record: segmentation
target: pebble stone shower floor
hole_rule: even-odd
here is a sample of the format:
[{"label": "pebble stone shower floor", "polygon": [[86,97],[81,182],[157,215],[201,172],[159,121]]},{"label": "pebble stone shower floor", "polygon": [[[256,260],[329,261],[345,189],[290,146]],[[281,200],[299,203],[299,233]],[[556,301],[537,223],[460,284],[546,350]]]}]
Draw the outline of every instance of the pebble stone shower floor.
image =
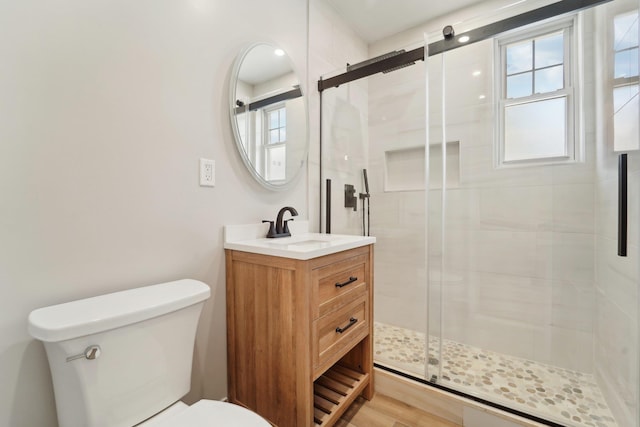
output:
[{"label": "pebble stone shower floor", "polygon": [[[580,427],[618,427],[602,395],[593,375],[560,368],[524,359],[485,350],[445,339],[443,345],[442,385],[527,413],[564,425]],[[374,331],[375,362],[421,377],[424,376],[425,359],[424,355],[425,335],[411,330],[375,322]],[[434,368],[433,372],[437,372],[438,364],[437,354],[438,338],[432,337],[429,344],[430,363]]]}]

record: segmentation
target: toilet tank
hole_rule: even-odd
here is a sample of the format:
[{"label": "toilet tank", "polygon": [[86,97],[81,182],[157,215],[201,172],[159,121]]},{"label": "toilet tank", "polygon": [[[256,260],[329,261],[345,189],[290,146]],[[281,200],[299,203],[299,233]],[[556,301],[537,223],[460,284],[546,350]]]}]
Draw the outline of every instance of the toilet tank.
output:
[{"label": "toilet tank", "polygon": [[202,282],[187,279],[108,294],[34,310],[29,316],[29,333],[44,343],[50,366],[60,427],[130,427],[154,415],[183,397],[190,389],[191,371],[196,328],[203,304],[210,294],[210,288]]}]

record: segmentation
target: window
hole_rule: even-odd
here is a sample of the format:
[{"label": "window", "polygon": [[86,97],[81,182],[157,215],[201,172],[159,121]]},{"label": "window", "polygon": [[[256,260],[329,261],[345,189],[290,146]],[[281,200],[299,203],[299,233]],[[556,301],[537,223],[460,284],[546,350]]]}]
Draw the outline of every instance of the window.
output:
[{"label": "window", "polygon": [[282,143],[286,142],[286,107],[282,107],[266,111],[267,116],[268,130],[268,144]]},{"label": "window", "polygon": [[266,129],[266,134],[264,139],[265,143],[263,146],[264,151],[265,171],[265,180],[272,181],[284,180],[286,177],[286,107],[281,104],[264,110]]},{"label": "window", "polygon": [[577,161],[579,154],[576,127],[576,80],[573,39],[574,19],[542,26],[497,40],[496,75],[499,79],[496,83],[498,106],[498,165],[503,166]]},{"label": "window", "polygon": [[638,115],[639,107],[638,96],[639,90],[638,55],[638,10],[615,15],[613,21],[613,39],[611,46],[613,53],[613,105],[614,151],[624,151],[638,149]]}]

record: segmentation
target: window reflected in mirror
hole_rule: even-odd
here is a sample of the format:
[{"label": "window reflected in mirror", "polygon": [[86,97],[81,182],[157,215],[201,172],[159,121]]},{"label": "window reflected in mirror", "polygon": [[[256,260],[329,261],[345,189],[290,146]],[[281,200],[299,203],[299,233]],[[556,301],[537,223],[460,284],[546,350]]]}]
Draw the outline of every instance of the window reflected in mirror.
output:
[{"label": "window reflected in mirror", "polygon": [[294,70],[290,59],[284,50],[268,44],[257,44],[246,50],[239,58],[236,64],[235,80],[232,84],[231,92],[232,114],[231,120],[238,148],[245,164],[254,177],[267,188],[278,189],[286,187],[299,173],[306,159],[308,139],[306,103],[300,85],[300,79]]}]

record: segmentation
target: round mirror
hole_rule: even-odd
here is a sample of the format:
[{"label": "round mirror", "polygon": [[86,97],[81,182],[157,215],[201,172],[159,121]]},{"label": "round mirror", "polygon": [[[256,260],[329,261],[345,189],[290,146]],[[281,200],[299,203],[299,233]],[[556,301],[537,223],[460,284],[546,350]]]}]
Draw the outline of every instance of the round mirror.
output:
[{"label": "round mirror", "polygon": [[308,147],[308,130],[306,101],[301,88],[300,79],[295,70],[290,59],[284,51],[275,45],[261,43],[250,46],[239,56],[236,62],[230,87],[231,97],[231,120],[237,147],[245,164],[254,177],[264,186],[273,190],[286,189],[300,173],[307,157]]}]

